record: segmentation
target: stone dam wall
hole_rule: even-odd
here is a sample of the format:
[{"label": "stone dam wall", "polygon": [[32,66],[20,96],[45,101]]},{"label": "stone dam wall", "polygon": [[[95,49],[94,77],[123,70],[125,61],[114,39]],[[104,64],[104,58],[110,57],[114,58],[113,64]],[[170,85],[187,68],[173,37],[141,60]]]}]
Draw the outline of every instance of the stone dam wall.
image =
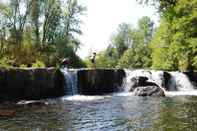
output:
[{"label": "stone dam wall", "polygon": [[34,99],[34,100],[47,98],[51,98],[61,96],[65,95],[64,94],[64,82],[65,82],[63,74],[59,70],[51,68],[52,69],[47,68],[31,69],[16,69],[12,68],[14,69],[0,69],[0,101],[7,101],[30,100]]},{"label": "stone dam wall", "polygon": [[119,91],[123,81],[124,76],[125,78],[125,74],[124,70],[118,69],[99,69],[95,70],[82,70],[78,71],[78,92],[79,94],[88,95],[101,95],[109,93],[111,93]]},{"label": "stone dam wall", "polygon": [[[9,69],[0,69],[0,101],[7,101],[30,100],[37,100],[41,99],[50,98],[60,97],[65,95],[67,86],[64,74],[58,69],[52,68],[35,68],[26,69],[13,68]],[[108,93],[112,93],[118,91],[120,86],[122,85],[123,78],[126,76],[124,70],[100,70],[102,69],[92,70],[85,69],[77,71],[78,84],[77,82],[78,93],[85,95],[100,95]]]},{"label": "stone dam wall", "polygon": [[[12,68],[10,69],[0,69],[0,101],[7,101],[30,100],[35,100],[48,98],[52,98],[64,96],[67,92],[66,87],[67,86],[65,77],[63,73],[59,69],[51,68],[41,68],[33,69],[35,68],[25,69]],[[98,69],[94,70],[88,69],[81,69],[77,71],[77,84],[78,94],[83,95],[100,95],[107,94],[119,91],[124,79],[127,75],[123,69]],[[187,76],[190,81],[197,87],[197,72],[184,72]],[[164,84],[166,91],[169,88],[167,84],[171,77],[168,72],[164,72]]]}]

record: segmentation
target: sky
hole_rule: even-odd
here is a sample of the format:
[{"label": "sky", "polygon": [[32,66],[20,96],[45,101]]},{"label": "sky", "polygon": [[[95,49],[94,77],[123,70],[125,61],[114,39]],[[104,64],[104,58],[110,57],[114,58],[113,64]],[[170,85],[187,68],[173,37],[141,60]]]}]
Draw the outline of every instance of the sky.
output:
[{"label": "sky", "polygon": [[77,53],[81,58],[85,58],[93,52],[98,52],[106,49],[110,42],[109,43],[110,38],[115,31],[116,33],[116,29],[117,29],[119,24],[124,23],[122,22],[128,23],[134,26],[137,26],[137,22],[140,18],[144,16],[149,16],[158,26],[159,20],[159,16],[156,12],[156,8],[149,6],[149,7],[141,5],[136,2],[136,0],[80,0],[80,1],[83,5],[87,7],[86,15],[82,18],[83,23],[81,27],[82,27],[83,35],[79,37],[82,43],[82,44],[80,48]]}]

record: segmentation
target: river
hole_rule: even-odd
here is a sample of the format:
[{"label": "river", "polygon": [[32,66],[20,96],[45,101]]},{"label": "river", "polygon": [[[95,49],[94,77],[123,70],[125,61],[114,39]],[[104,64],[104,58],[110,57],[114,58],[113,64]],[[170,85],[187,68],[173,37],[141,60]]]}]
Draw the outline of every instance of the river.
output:
[{"label": "river", "polygon": [[179,96],[159,97],[161,98],[153,97],[140,97],[130,94],[119,93],[121,94],[117,94],[102,96],[80,96],[78,95],[50,100],[44,100],[49,103],[46,105],[25,105],[21,107],[14,117],[0,117],[0,130],[3,131],[120,131],[172,131],[193,131],[197,130],[197,96]]}]

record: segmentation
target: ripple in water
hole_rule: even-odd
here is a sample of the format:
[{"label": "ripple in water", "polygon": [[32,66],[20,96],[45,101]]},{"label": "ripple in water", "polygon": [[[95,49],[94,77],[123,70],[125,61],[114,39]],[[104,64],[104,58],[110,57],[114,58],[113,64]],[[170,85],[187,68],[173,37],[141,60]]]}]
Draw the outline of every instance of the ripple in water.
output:
[{"label": "ripple in water", "polygon": [[157,131],[158,129],[163,130],[197,130],[197,97],[193,96],[179,96],[160,98],[144,97],[140,97],[134,96],[130,94],[126,96],[122,94],[116,94],[109,96],[76,96],[65,98],[61,98],[54,100],[55,102],[48,101],[48,105],[22,105],[17,108],[16,116],[10,117],[0,117],[0,130],[15,131],[63,131],[67,130],[94,131],[106,131],[129,130],[133,131],[140,130]]}]

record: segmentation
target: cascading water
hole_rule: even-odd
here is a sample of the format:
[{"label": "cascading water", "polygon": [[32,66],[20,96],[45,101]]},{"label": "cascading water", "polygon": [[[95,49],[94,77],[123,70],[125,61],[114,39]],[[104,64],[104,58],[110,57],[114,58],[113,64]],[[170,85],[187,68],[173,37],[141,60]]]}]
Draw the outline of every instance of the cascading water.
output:
[{"label": "cascading water", "polygon": [[138,70],[130,70],[126,69],[125,71],[126,75],[126,79],[125,77],[123,84],[125,91],[126,92],[130,91],[130,88],[136,83],[133,83],[132,79],[135,78],[140,77],[144,77],[148,78],[148,81],[151,82],[155,83],[161,87],[165,88],[166,90],[166,86],[168,91],[194,91],[195,89],[194,85],[191,82],[185,74],[180,72],[168,72],[168,73],[170,76],[170,78],[167,83],[169,84],[165,85],[166,84],[165,82],[164,71],[145,70],[142,69]]},{"label": "cascading water", "polygon": [[[197,90],[195,90],[195,87],[188,78],[188,76],[183,73],[179,72],[168,72],[162,71],[146,70],[142,69],[136,70],[131,70],[125,69],[126,76],[124,80],[123,79],[123,84],[122,86],[124,90],[123,94],[124,93],[128,93],[130,92],[132,87],[135,86],[135,82],[137,81],[132,81],[133,78],[137,78],[133,80],[140,80],[138,78],[147,79],[147,82],[155,83],[155,84],[164,89],[164,90],[166,94],[175,95],[197,95]],[[62,71],[65,77],[66,81],[66,94],[67,96],[71,96],[75,95],[75,97],[78,97],[78,87],[77,89],[78,80],[77,75],[79,70],[77,69],[68,69],[64,68],[66,69],[62,69]]]},{"label": "cascading water", "polygon": [[140,69],[142,70],[131,70],[125,69],[126,77],[123,82],[123,86],[126,92],[128,92],[130,89],[135,83],[133,83],[132,79],[135,78],[140,77],[144,77],[148,78],[148,81],[151,82],[155,83],[161,87],[162,87],[164,79],[163,77],[163,73],[162,71],[158,71],[144,70]]},{"label": "cascading water", "polygon": [[171,76],[172,76],[170,81],[171,85],[171,88],[175,88],[179,91],[191,91],[195,89],[194,85],[193,85],[185,74],[180,72],[170,72]]},{"label": "cascading water", "polygon": [[69,69],[65,68],[61,70],[63,73],[65,77],[66,81],[66,90],[65,88],[66,92],[66,95],[76,95],[78,92],[77,84],[78,82],[77,81],[78,77],[77,79],[77,74],[78,70],[76,69]]}]

